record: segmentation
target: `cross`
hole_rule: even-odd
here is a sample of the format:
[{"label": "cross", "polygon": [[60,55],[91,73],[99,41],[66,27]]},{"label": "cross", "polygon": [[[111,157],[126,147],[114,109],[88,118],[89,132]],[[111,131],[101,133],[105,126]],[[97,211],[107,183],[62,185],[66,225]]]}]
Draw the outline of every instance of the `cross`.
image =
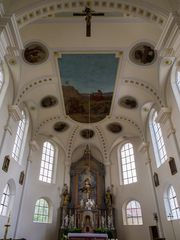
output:
[{"label": "cross", "polygon": [[88,7],[87,8],[86,6],[84,11],[81,12],[83,13],[73,13],[73,16],[85,16],[86,26],[86,36],[89,37],[91,36],[91,20],[92,16],[104,16],[104,13],[96,13]]}]

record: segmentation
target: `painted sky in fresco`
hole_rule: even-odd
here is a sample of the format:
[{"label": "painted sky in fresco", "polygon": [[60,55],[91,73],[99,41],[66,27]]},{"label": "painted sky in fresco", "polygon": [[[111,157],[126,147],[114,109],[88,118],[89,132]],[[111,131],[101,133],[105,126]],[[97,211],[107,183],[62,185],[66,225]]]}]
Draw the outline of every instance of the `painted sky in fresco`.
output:
[{"label": "painted sky in fresco", "polygon": [[58,61],[59,65],[62,84],[68,86],[72,86],[77,89],[81,93],[91,93],[100,90],[105,93],[106,92],[113,92],[115,83],[118,63],[118,58],[115,57],[115,54],[62,54],[62,57]]}]

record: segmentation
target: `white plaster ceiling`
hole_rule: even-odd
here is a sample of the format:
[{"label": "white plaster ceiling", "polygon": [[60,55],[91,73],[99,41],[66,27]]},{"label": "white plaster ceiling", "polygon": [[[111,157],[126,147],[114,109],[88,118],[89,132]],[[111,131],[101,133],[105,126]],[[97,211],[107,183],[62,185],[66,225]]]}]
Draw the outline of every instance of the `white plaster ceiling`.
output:
[{"label": "white plaster ceiling", "polygon": [[[57,140],[67,152],[67,158],[71,158],[72,152],[79,146],[88,144],[95,145],[102,153],[104,161],[108,161],[109,155],[111,148],[118,138],[139,137],[143,140],[145,116],[143,107],[150,102],[156,103],[159,107],[164,105],[159,86],[159,68],[160,56],[152,65],[140,66],[131,62],[129,58],[129,53],[133,46],[141,42],[147,42],[155,46],[157,43],[171,8],[178,5],[178,1],[159,0],[113,1],[99,1],[102,4],[97,4],[98,1],[48,1],[26,0],[21,1],[11,0],[5,0],[5,6],[8,11],[16,14],[17,22],[19,25],[21,37],[24,44],[35,41],[41,42],[48,48],[49,54],[48,60],[44,63],[37,65],[32,65],[25,63],[22,57],[17,61],[16,66],[10,66],[13,72],[19,73],[14,75],[16,93],[15,102],[18,104],[25,103],[29,110],[33,127],[33,138],[41,134],[48,136]],[[120,61],[110,115],[103,120],[99,122],[91,124],[87,124],[76,122],[70,118],[65,113],[64,104],[57,65],[57,57],[64,52],[116,52]],[[58,12],[57,4],[63,5],[59,12],[67,11],[83,10],[87,3],[91,2],[93,10],[111,11],[112,12],[119,11],[127,13],[120,19],[112,17],[99,19],[94,17],[92,21],[92,36],[88,38],[85,35],[85,22],[83,17],[76,20],[72,17],[56,18],[53,14]],[[118,103],[120,98],[129,95],[136,99],[138,103],[138,107],[132,110],[120,107]],[[58,105],[48,109],[42,108],[40,104],[41,99],[47,95],[54,95],[58,100]],[[69,128],[64,132],[58,133],[53,130],[52,125],[58,121],[68,122]],[[122,124],[122,131],[116,135],[107,130],[107,125],[113,122]],[[79,134],[81,130],[86,128],[94,130],[95,134],[93,138],[87,140],[82,138]],[[122,4],[122,9],[116,10],[117,4]],[[144,11],[143,13],[132,7],[134,6]],[[37,14],[37,8],[42,10]],[[42,14],[43,8],[44,10],[46,14]],[[51,3],[54,7],[50,8]],[[133,15],[133,8],[135,12]]]}]

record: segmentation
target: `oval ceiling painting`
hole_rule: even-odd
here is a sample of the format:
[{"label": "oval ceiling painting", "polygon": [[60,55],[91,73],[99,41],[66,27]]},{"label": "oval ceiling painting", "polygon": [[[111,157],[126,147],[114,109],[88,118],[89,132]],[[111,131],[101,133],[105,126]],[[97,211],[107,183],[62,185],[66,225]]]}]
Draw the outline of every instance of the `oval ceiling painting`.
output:
[{"label": "oval ceiling painting", "polygon": [[122,126],[118,123],[110,123],[107,127],[109,131],[111,131],[113,133],[120,133],[122,130]]},{"label": "oval ceiling painting", "polygon": [[55,131],[59,132],[63,132],[68,129],[69,126],[67,126],[69,125],[64,122],[58,122],[56,123],[55,123],[53,127]]},{"label": "oval ceiling painting", "polygon": [[26,62],[30,64],[37,65],[35,64],[40,64],[46,61],[49,55],[47,48],[42,44],[37,42],[32,42],[28,44],[25,47],[25,49],[23,53],[23,57],[25,61]]},{"label": "oval ceiling painting", "polygon": [[41,101],[41,106],[45,108],[53,107],[53,106],[57,105],[58,101],[56,97],[52,96],[48,96],[44,97]]},{"label": "oval ceiling painting", "polygon": [[94,135],[94,131],[90,129],[85,129],[81,131],[80,134],[83,138],[88,139],[93,137]]},{"label": "oval ceiling painting", "polygon": [[126,96],[121,98],[120,97],[119,104],[119,105],[125,108],[129,109],[133,109],[137,107],[138,105],[136,99],[130,96]]},{"label": "oval ceiling painting", "polygon": [[95,53],[88,54],[84,54],[80,53],[78,54],[62,54],[62,57],[58,59],[59,68],[64,100],[66,114],[70,116],[74,120],[83,123],[92,123],[97,122],[105,118],[110,112],[111,104],[115,83],[118,64],[119,59],[116,57],[115,53],[101,54],[93,54]]},{"label": "oval ceiling painting", "polygon": [[139,65],[149,65],[153,63],[156,59],[156,51],[154,50],[154,46],[149,43],[139,43],[133,47],[130,52],[129,56],[131,61],[136,64]]}]

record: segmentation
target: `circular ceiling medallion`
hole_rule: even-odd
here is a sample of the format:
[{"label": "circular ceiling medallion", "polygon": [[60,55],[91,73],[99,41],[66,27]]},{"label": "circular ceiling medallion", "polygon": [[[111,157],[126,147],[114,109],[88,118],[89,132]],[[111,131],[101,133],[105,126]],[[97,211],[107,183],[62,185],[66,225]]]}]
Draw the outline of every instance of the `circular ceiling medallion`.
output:
[{"label": "circular ceiling medallion", "polygon": [[48,96],[44,97],[41,101],[41,106],[45,108],[47,108],[57,105],[58,101],[56,97],[52,96]]},{"label": "circular ceiling medallion", "polygon": [[113,133],[118,133],[122,131],[122,126],[118,123],[110,123],[107,127],[109,131],[111,131]]},{"label": "circular ceiling medallion", "polygon": [[88,139],[93,137],[94,135],[94,131],[90,129],[85,129],[81,131],[80,134],[82,137]]},{"label": "circular ceiling medallion", "polygon": [[68,124],[67,124],[64,122],[56,122],[53,127],[55,131],[60,132],[62,132],[68,129]]},{"label": "circular ceiling medallion", "polygon": [[33,65],[42,63],[46,61],[49,55],[47,48],[42,44],[37,42],[33,42],[28,44],[25,46],[25,49],[23,53],[23,57],[26,62],[30,64],[34,64]]},{"label": "circular ceiling medallion", "polygon": [[133,47],[130,52],[129,56],[131,61],[136,64],[141,65],[149,65],[153,63],[156,59],[156,53],[154,49],[154,46],[149,43],[139,43]]},{"label": "circular ceiling medallion", "polygon": [[119,105],[125,108],[132,109],[136,108],[138,105],[136,99],[130,96],[127,96],[120,98],[119,103]]}]

